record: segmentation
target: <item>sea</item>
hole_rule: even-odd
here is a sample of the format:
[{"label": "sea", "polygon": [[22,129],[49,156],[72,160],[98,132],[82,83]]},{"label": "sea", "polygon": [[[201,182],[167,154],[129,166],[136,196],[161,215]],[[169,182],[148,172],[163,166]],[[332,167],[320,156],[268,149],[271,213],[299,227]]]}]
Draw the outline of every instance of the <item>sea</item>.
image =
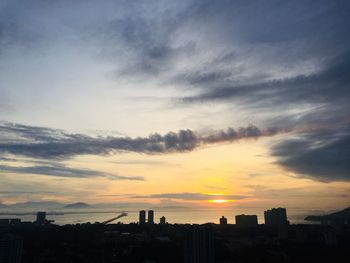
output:
[{"label": "sea", "polygon": [[[47,212],[47,220],[52,220],[53,223],[58,225],[87,223],[104,222],[116,217],[124,212],[127,213],[127,216],[122,217],[110,223],[129,223],[138,222],[139,211],[133,210],[129,211],[125,211],[87,211]],[[187,210],[154,210],[154,219],[155,223],[159,222],[159,218],[163,216],[165,217],[167,222],[173,224],[190,224],[219,223],[219,217],[224,216],[228,219],[228,223],[235,224],[235,215],[242,214],[231,210]],[[22,212],[18,211],[16,212],[6,212],[4,213],[0,212],[0,218],[19,218],[23,221],[32,222],[36,221],[36,212]],[[300,213],[292,213],[288,214],[288,219],[291,224],[310,224],[310,222],[304,220],[306,215],[299,212]],[[262,213],[255,213],[258,217],[258,223],[263,225],[264,221],[263,210]]]}]

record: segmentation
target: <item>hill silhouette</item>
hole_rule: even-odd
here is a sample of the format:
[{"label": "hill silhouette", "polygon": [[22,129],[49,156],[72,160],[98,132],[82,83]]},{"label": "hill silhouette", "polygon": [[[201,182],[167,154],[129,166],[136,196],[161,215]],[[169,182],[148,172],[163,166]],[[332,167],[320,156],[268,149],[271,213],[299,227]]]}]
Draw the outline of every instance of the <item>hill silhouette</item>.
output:
[{"label": "hill silhouette", "polygon": [[65,209],[78,209],[87,208],[91,208],[91,206],[89,204],[81,202],[77,202],[77,203],[68,204],[63,207]]},{"label": "hill silhouette", "polygon": [[343,210],[333,213],[326,215],[312,215],[308,216],[303,220],[310,221],[320,221],[326,219],[330,219],[343,218],[350,219],[350,207],[348,207]]}]

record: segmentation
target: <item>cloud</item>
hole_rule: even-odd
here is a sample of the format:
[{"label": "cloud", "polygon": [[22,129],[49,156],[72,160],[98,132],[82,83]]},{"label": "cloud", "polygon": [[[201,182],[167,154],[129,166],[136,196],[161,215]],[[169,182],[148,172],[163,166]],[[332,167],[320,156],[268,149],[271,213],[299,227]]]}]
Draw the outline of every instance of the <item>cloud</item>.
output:
[{"label": "cloud", "polygon": [[215,195],[211,194],[191,193],[186,192],[182,193],[169,193],[155,194],[147,195],[135,196],[132,198],[151,199],[157,199],[161,198],[168,199],[173,199],[190,200],[194,200],[192,201],[199,200],[208,200],[217,199],[234,200],[238,200],[243,199],[248,197],[249,196],[241,195]]},{"label": "cloud", "polygon": [[76,178],[84,178],[101,177],[105,177],[111,180],[143,180],[143,177],[137,176],[121,176],[103,172],[87,169],[70,168],[65,166],[61,164],[53,164],[49,166],[24,166],[26,167],[18,166],[14,166],[0,165],[0,172],[3,173],[31,174],[38,175],[42,175],[59,177]]},{"label": "cloud", "polygon": [[[242,114],[248,117],[252,116],[266,125],[289,126],[308,124],[330,124],[349,121],[350,101],[350,78],[348,73],[350,69],[350,39],[347,26],[350,22],[350,18],[346,14],[350,9],[349,3],[345,1],[332,4],[326,1],[320,1],[317,6],[311,1],[302,2],[256,3],[248,3],[241,1],[217,2],[206,1],[196,4],[191,18],[186,19],[186,25],[192,29],[201,29],[197,32],[192,32],[197,46],[205,46],[201,51],[209,49],[206,53],[198,52],[199,61],[195,59],[195,54],[191,59],[197,62],[195,66],[187,65],[185,71],[175,71],[172,81],[186,87],[186,91],[176,102],[182,106],[222,104],[230,106],[229,112],[233,117]],[[201,23],[206,25],[204,29],[200,27]]]},{"label": "cloud", "polygon": [[350,74],[350,51],[339,56],[334,57],[328,64],[326,68],[314,74],[250,84],[202,89],[204,93],[183,99],[188,103],[216,101],[215,100],[238,104],[245,108],[252,110],[252,114],[258,110],[260,115],[265,112],[267,117],[264,121],[265,125],[283,127],[302,132],[298,138],[294,140],[288,139],[272,149],[273,154],[279,158],[278,164],[299,175],[318,181],[350,181],[348,153],[350,149],[349,139],[350,135],[350,128],[345,128],[350,122]]},{"label": "cloud", "polygon": [[4,157],[0,157],[0,162],[16,162],[17,160],[18,159]]},{"label": "cloud", "polygon": [[[345,113],[349,111],[349,100],[350,90],[348,87],[350,82],[350,78],[348,73],[350,69],[350,52],[333,59],[333,61],[329,61],[329,66],[325,69],[319,72],[309,75],[300,75],[295,77],[258,82],[258,83],[242,85],[233,85],[216,83],[217,87],[209,85],[207,90],[203,89],[204,93],[183,98],[184,102],[201,102],[217,100],[228,101],[233,101],[247,108],[260,109],[264,111],[270,111],[274,109],[295,107],[299,105],[322,105],[333,114],[335,109],[343,118]],[[312,115],[328,113],[325,111],[319,110]],[[334,104],[336,108],[331,110]]]},{"label": "cloud", "polygon": [[247,175],[251,178],[255,178],[263,175],[259,173],[250,173]]},{"label": "cloud", "polygon": [[[0,55],[5,55],[7,49],[17,46],[46,55],[53,56],[49,64],[54,64],[56,54],[71,54],[76,51],[73,47],[84,47],[78,57],[100,57],[96,64],[108,62],[107,68],[111,68],[118,80],[118,94],[136,94],[141,98],[147,98],[158,89],[168,98],[172,96],[177,103],[169,104],[181,112],[199,103],[205,106],[215,104],[230,105],[228,111],[221,114],[229,126],[239,118],[246,119],[251,118],[262,127],[283,127],[272,129],[265,129],[254,126],[219,131],[204,135],[192,130],[184,130],[135,138],[110,136],[104,137],[93,137],[82,134],[72,134],[61,130],[6,123],[0,124],[0,153],[34,158],[55,159],[64,159],[86,154],[103,155],[127,151],[149,154],[156,154],[192,151],[202,146],[276,134],[307,127],[295,140],[288,140],[273,148],[273,152],[279,159],[279,164],[293,171],[317,180],[348,180],[346,158],[333,152],[347,153],[349,132],[345,129],[342,136],[336,133],[339,126],[349,124],[350,100],[350,66],[349,1],[277,1],[265,2],[192,0],[179,2],[169,1],[104,1],[100,3],[73,1],[45,2],[33,0],[29,1],[6,1],[0,4]],[[66,98],[68,89],[60,86],[55,91],[43,84],[35,94],[55,94],[51,97],[45,97],[46,105],[56,104],[56,97]],[[21,88],[16,94],[23,94],[23,98],[11,103],[16,109],[26,101],[33,104],[27,95],[33,90]],[[18,60],[12,49],[4,63]],[[213,127],[217,119],[205,116],[206,125]],[[322,138],[315,130],[328,129],[328,137]],[[0,101],[0,111],[7,107],[8,98]],[[89,92],[89,88],[75,92],[80,96]],[[12,85],[2,88],[12,94]],[[38,87],[37,82],[33,80],[28,87]],[[311,156],[317,156],[324,161],[320,163]],[[18,79],[17,65],[16,72],[11,78]],[[77,104],[75,110],[87,108]],[[95,105],[108,105],[104,100]],[[96,94],[90,93],[89,98],[97,98]],[[130,93],[130,86],[137,90]],[[44,163],[37,167],[46,167]],[[315,146],[315,141],[322,142]],[[137,85],[122,85],[132,83]]]},{"label": "cloud", "polygon": [[339,181],[350,181],[350,126],[346,126],[338,130],[322,130],[301,134],[297,138],[284,141],[274,146],[272,150],[272,154],[278,157],[278,164],[302,177],[306,177],[315,180],[324,182]]},{"label": "cloud", "polygon": [[43,191],[34,191],[36,192],[30,191],[0,191],[0,195],[32,195],[49,194],[54,194],[57,192]]},{"label": "cloud", "polygon": [[262,185],[246,185],[245,187],[252,189],[252,194],[255,198],[263,200],[271,199],[272,200],[278,200],[281,198],[305,198],[310,199],[314,198],[319,199],[326,198],[324,199],[335,198],[345,198],[349,196],[347,192],[335,187],[330,186],[325,189],[318,189],[316,186],[314,189],[310,189],[310,187],[302,187],[272,188],[268,186]]},{"label": "cloud", "polygon": [[77,155],[91,154],[96,155],[103,155],[126,151],[151,154],[158,153],[186,152],[191,151],[203,145],[225,142],[231,142],[244,139],[258,138],[264,136],[272,136],[281,132],[286,132],[286,130],[277,128],[261,129],[253,125],[236,129],[230,128],[225,131],[220,131],[214,132],[208,135],[199,135],[189,129],[176,132],[170,132],[164,135],[152,134],[147,137],[139,137],[135,138],[125,137],[91,137],[81,134],[70,134],[60,130],[36,127],[7,123],[0,124],[0,152],[10,154],[36,158],[53,159],[57,159],[68,158]]},{"label": "cloud", "polygon": [[[316,4],[312,1],[276,2],[265,3],[240,1],[212,1],[190,0],[175,4],[171,1],[148,1],[147,4],[140,1],[106,1],[102,3],[67,1],[43,4],[42,1],[32,0],[29,5],[26,1],[8,1],[1,6],[0,35],[3,45],[32,45],[42,54],[42,46],[38,42],[45,42],[45,48],[57,44],[69,47],[81,46],[82,42],[102,58],[99,62],[107,60],[111,64],[118,81],[124,79],[128,83],[136,81],[135,88],[139,97],[146,97],[151,94],[147,84],[159,89],[166,94],[166,89],[176,89],[169,94],[184,94],[181,101],[189,104],[215,102],[239,106],[241,111],[229,113],[233,115],[249,114],[257,116],[263,112],[275,116],[277,111],[282,116],[279,121],[286,120],[285,115],[291,118],[295,117],[291,108],[302,107],[306,104],[310,109],[327,103],[326,109],[312,113],[322,116],[336,103],[337,107],[335,114],[343,117],[344,113],[349,111],[348,83],[350,35],[348,31],[350,5],[348,1],[333,2],[322,0]],[[130,86],[118,85],[118,90],[130,89]],[[180,108],[185,107],[183,103],[175,105]]]},{"label": "cloud", "polygon": [[123,165],[137,165],[154,166],[168,166],[166,167],[173,166],[179,166],[179,164],[177,163],[165,161],[147,160],[120,160],[116,161],[112,161],[111,163]]},{"label": "cloud", "polygon": [[152,2],[146,6],[139,3],[128,6],[128,9],[113,20],[101,24],[94,36],[107,54],[109,59],[119,60],[124,57],[125,64],[116,66],[124,69],[121,75],[128,73],[144,76],[157,75],[163,80],[177,80],[182,84],[186,83],[200,89],[207,88],[211,84],[212,88],[218,87],[218,84],[229,83],[249,82],[255,79],[274,78],[280,73],[289,75],[305,62],[311,62],[341,53],[349,42],[348,31],[346,25],[350,22],[347,13],[349,5],[346,1],[342,1],[338,4],[333,4],[326,1],[319,1],[317,6],[310,1],[289,3],[247,3],[243,1],[221,1],[217,2],[197,0],[199,1],[184,1],[180,4],[175,5],[168,1],[163,1],[161,6]]}]

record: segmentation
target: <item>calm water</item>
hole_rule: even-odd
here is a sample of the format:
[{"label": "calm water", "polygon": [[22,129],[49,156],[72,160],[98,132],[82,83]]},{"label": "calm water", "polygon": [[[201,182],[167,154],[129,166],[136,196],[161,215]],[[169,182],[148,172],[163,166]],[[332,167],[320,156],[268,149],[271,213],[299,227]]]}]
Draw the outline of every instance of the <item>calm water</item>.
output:
[{"label": "calm water", "polygon": [[[209,222],[218,223],[221,216],[224,216],[228,218],[228,223],[235,223],[235,215],[240,214],[234,211],[198,210],[190,210],[182,211],[176,210],[172,211],[155,211],[154,219],[157,224],[161,216],[165,216],[168,223],[196,223],[200,224]],[[114,212],[106,212],[72,213],[66,212],[62,215],[47,215],[47,220],[54,220],[56,224],[62,225],[67,224],[72,224],[90,222],[92,223],[97,222],[102,222],[117,216],[120,213]],[[117,220],[113,223],[120,222],[125,223],[138,222],[138,211],[126,211],[128,215]],[[21,218],[22,221],[35,221],[35,214],[19,215],[12,214],[14,215],[6,214],[8,215],[0,215],[0,218]],[[295,224],[302,223],[309,223],[303,220],[305,215],[298,213],[291,213],[287,216],[291,223]],[[264,223],[263,214],[263,210],[261,214],[257,213],[259,224]]]}]

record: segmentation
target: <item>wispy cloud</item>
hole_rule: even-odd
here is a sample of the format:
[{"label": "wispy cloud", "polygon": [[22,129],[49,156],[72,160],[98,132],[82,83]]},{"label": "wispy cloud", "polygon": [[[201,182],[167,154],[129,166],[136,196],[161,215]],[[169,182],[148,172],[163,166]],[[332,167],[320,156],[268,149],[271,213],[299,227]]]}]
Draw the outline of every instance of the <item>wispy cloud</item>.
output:
[{"label": "wispy cloud", "polygon": [[116,160],[118,161],[113,161],[111,162],[115,164],[126,165],[137,165],[154,166],[168,166],[166,167],[173,166],[177,166],[180,164],[166,161],[146,160]]},{"label": "wispy cloud", "polygon": [[194,193],[184,192],[182,193],[167,193],[157,194],[145,195],[135,196],[132,198],[149,199],[163,199],[161,198],[168,199],[173,199],[190,200],[194,200],[192,201],[199,200],[206,200],[217,199],[238,200],[243,199],[248,197],[249,196],[241,195],[218,195],[210,194]]},{"label": "wispy cloud", "polygon": [[54,194],[57,192],[43,191],[34,191],[36,192],[32,191],[0,191],[0,195],[33,195],[50,194]]},{"label": "wispy cloud", "polygon": [[28,166],[24,167],[20,166],[14,166],[0,165],[0,173],[11,173],[24,174],[41,175],[72,178],[86,178],[99,177],[103,177],[107,178],[111,180],[144,180],[144,178],[140,176],[122,176],[89,169],[75,168],[66,167],[65,165],[61,164],[54,164],[47,166]]},{"label": "wispy cloud", "polygon": [[[31,76],[36,73],[38,79],[44,75],[40,66],[32,71],[19,71],[12,75],[9,61],[22,61],[22,55],[29,51],[43,55],[47,50],[49,66],[55,64],[57,54],[68,54],[67,62],[72,60],[71,55],[82,46],[87,48],[77,55],[82,58],[98,58],[90,66],[94,72],[97,64],[104,70],[107,63],[118,83],[118,95],[123,94],[147,99],[157,88],[174,103],[168,103],[181,113],[197,105],[230,105],[229,109],[222,114],[226,127],[232,126],[240,116],[256,119],[260,127],[252,126],[223,130],[204,135],[190,129],[135,138],[116,136],[94,137],[83,134],[73,134],[62,130],[7,123],[0,124],[0,153],[37,159],[50,159],[61,160],[80,155],[104,155],[125,152],[156,154],[192,151],[203,146],[273,135],[308,126],[295,140],[288,139],[273,147],[272,152],[278,159],[278,164],[302,176],[321,181],[348,180],[349,129],[342,129],[342,136],[338,132],[339,127],[349,125],[350,99],[350,66],[349,1],[292,1],[266,2],[190,0],[186,1],[122,1],[107,0],[102,3],[63,0],[64,9],[61,2],[25,1],[6,1],[0,4],[0,55],[5,58],[3,68],[10,68],[11,74],[3,74],[6,79],[18,85],[1,85],[0,112],[10,113],[12,107],[30,111],[36,100],[27,98],[29,93],[46,95],[39,101],[56,102],[56,93],[66,98],[71,89],[65,85],[37,85],[37,80],[28,77],[28,88],[17,88],[18,100],[13,101],[8,98],[14,87],[27,86],[17,82],[19,72]],[[32,167],[2,167],[7,172],[26,172],[46,173],[69,177],[75,174],[87,177],[94,176],[88,171],[66,171],[65,168],[38,163]],[[106,97],[89,90],[82,84],[75,93],[80,97],[89,92],[89,98],[103,98],[96,105],[108,105],[111,92],[106,92]],[[202,114],[206,126],[215,127],[218,114],[209,116]],[[80,103],[82,100],[75,100],[73,109],[91,115]],[[59,64],[51,74],[60,75],[62,68]],[[60,115],[65,103],[58,103],[57,111]],[[321,128],[328,129],[327,136],[320,136]],[[124,83],[135,83],[133,92],[127,92],[131,86]],[[45,107],[37,106],[35,113],[44,111]],[[164,114],[158,119],[174,121]],[[0,157],[0,161],[10,161],[7,156]],[[95,176],[109,177],[96,171]],[[135,120],[130,113],[130,123]],[[78,120],[72,116],[71,123]],[[69,80],[61,83],[73,83]],[[261,127],[279,127],[270,129]],[[156,103],[152,102],[153,110]]]},{"label": "wispy cloud", "polygon": [[[256,82],[252,84],[241,85],[232,83],[222,83],[208,84],[207,88],[202,88],[202,93],[181,99],[187,103],[194,103],[198,102],[202,103],[214,101],[233,102],[241,107],[254,111],[262,111],[271,113],[272,117],[274,110],[278,111],[280,117],[269,121],[277,123],[281,126],[310,123],[315,124],[328,124],[349,122],[348,112],[350,103],[349,99],[350,91],[348,87],[350,82],[350,78],[348,73],[350,69],[350,52],[332,59],[323,70],[317,72],[310,75],[300,75],[293,77]],[[296,115],[290,112],[290,111],[299,107],[308,109]]]}]

